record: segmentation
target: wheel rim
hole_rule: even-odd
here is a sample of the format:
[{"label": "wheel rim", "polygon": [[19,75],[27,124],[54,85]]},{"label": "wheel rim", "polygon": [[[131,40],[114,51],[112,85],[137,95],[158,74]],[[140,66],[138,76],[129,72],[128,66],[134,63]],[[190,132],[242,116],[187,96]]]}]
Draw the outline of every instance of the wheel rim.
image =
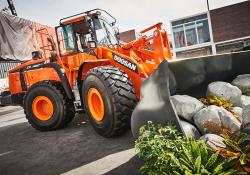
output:
[{"label": "wheel rim", "polygon": [[87,97],[88,102],[88,106],[91,114],[96,121],[102,121],[104,117],[104,105],[102,97],[99,91],[95,88],[90,88],[88,91],[88,99]]},{"label": "wheel rim", "polygon": [[51,101],[48,97],[44,96],[38,96],[33,100],[32,105],[32,110],[35,116],[36,117],[40,120],[45,121],[49,120],[52,116],[54,111],[53,105]]}]

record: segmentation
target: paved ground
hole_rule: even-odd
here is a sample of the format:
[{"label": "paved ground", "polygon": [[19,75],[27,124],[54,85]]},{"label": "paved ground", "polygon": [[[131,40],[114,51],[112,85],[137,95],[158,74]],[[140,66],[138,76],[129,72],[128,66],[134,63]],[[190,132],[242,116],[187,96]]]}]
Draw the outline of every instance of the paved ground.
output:
[{"label": "paved ground", "polygon": [[0,174],[7,175],[24,174],[41,175],[39,174],[53,175],[65,173],[67,175],[81,175],[96,175],[100,174],[111,175],[123,175],[127,174],[132,175],[139,174],[139,167],[141,166],[141,162],[134,153],[134,141],[130,131],[121,137],[110,139],[104,138],[95,133],[85,117],[77,116],[73,122],[66,128],[61,130],[50,132],[40,132],[35,130],[27,123],[22,110],[18,109],[16,111],[8,114],[2,113],[0,116]]},{"label": "paved ground", "polygon": [[6,106],[4,107],[0,106],[0,116],[3,115],[17,111],[20,111],[21,107],[17,106]]}]

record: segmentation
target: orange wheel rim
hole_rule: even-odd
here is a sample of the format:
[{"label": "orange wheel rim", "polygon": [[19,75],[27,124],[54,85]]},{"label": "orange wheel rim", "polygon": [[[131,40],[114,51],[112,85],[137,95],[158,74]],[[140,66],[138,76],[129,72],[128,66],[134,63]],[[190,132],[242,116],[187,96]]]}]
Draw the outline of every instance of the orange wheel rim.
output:
[{"label": "orange wheel rim", "polygon": [[48,97],[44,96],[38,96],[33,100],[32,105],[32,110],[35,116],[36,117],[40,120],[45,121],[49,120],[52,116],[54,111],[53,105],[51,101]]},{"label": "orange wheel rim", "polygon": [[104,105],[102,97],[99,91],[95,88],[90,88],[88,91],[88,95],[87,97],[89,109],[91,114],[96,121],[102,121],[104,117]]}]

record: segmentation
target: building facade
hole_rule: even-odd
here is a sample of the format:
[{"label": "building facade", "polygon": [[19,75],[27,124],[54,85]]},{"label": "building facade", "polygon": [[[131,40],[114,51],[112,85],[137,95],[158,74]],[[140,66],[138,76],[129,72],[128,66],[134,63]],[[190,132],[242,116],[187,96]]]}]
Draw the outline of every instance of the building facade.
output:
[{"label": "building facade", "polygon": [[249,50],[250,42],[250,1],[247,1],[240,3],[216,9],[203,13],[194,15],[179,19],[173,20],[171,21],[173,53],[174,58],[182,58],[193,57],[216,54],[226,53],[244,50]]}]

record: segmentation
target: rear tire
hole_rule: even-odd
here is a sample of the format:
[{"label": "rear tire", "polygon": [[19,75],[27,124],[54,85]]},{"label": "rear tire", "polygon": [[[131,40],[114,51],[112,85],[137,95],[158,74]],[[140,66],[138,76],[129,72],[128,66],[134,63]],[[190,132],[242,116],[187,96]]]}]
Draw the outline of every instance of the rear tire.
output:
[{"label": "rear tire", "polygon": [[[129,129],[130,125],[130,120],[132,112],[135,107],[136,103],[136,99],[135,92],[132,82],[129,78],[127,74],[123,71],[116,67],[110,66],[101,66],[92,69],[87,73],[83,84],[82,92],[84,100],[84,106],[89,118],[92,125],[97,132],[101,135],[105,137],[112,137],[117,136],[122,134]],[[93,91],[93,89],[97,90],[101,97],[101,100],[104,106],[104,113],[103,118],[98,118],[93,116],[93,112],[91,112],[91,105],[87,103],[89,103],[88,96],[90,91]],[[100,104],[99,102],[95,105]]]},{"label": "rear tire", "polygon": [[[32,86],[29,90],[25,96],[24,101],[24,112],[28,121],[31,125],[33,127],[38,130],[43,131],[47,131],[59,129],[64,127],[70,122],[71,122],[74,117],[75,113],[74,109],[73,102],[67,99],[65,94],[61,87],[58,83],[46,82],[41,82]],[[53,107],[53,114],[47,119],[42,119],[35,115],[36,114],[37,114],[35,110],[33,105],[35,100],[37,97],[41,97],[49,99]]]}]

